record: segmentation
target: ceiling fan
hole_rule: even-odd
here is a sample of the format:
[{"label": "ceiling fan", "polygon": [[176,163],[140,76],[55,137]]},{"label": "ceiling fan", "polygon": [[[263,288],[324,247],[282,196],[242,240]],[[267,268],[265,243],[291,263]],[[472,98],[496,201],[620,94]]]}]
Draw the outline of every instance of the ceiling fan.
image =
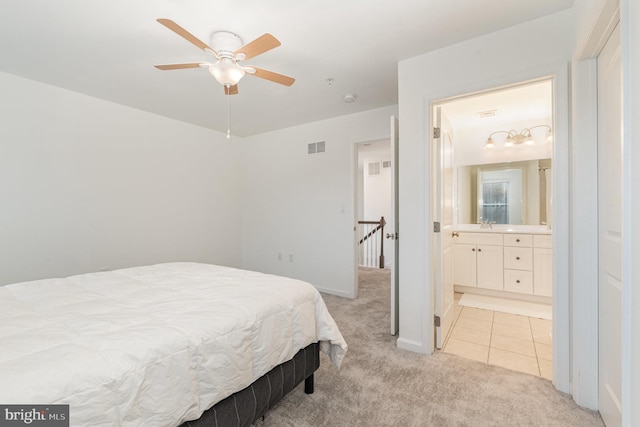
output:
[{"label": "ceiling fan", "polygon": [[161,70],[171,70],[193,68],[207,68],[214,78],[224,86],[225,95],[233,95],[238,93],[237,84],[245,74],[253,75],[283,85],[290,86],[295,82],[294,78],[253,66],[244,66],[239,64],[240,61],[252,58],[281,45],[280,41],[270,34],[266,33],[254,40],[244,45],[241,38],[236,34],[225,31],[216,32],[212,35],[211,42],[212,47],[203,42],[170,19],[157,19],[158,22],[199,48],[212,55],[218,60],[214,63],[201,62],[174,64],[154,65]]}]

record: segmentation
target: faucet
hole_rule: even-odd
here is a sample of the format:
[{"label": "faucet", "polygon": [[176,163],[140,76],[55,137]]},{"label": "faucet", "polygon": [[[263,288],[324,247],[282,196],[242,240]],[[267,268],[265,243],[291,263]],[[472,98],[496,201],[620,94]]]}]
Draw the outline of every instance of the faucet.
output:
[{"label": "faucet", "polygon": [[484,220],[484,218],[481,223],[481,229],[492,229],[492,225],[495,224],[495,221]]}]

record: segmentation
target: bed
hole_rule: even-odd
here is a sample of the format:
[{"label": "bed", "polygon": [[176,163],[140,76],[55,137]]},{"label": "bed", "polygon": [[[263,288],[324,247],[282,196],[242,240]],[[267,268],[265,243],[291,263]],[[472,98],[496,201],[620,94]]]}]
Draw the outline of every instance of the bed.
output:
[{"label": "bed", "polygon": [[338,368],[348,348],[318,291],[311,285],[303,281],[239,269],[199,263],[168,263],[97,273],[0,286],[0,404],[69,404],[71,426],[150,426],[249,425],[291,389],[304,380],[307,393],[313,389],[313,374],[319,363],[318,351],[324,351]]}]

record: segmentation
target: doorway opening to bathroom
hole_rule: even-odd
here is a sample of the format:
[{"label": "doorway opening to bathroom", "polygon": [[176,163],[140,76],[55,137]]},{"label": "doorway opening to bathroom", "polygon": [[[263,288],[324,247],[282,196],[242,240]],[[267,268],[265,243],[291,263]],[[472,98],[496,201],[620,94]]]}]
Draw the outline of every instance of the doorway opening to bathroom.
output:
[{"label": "doorway opening to bathroom", "polygon": [[552,321],[551,317],[552,275],[552,242],[553,117],[553,86],[550,77],[439,101],[433,104],[434,216],[440,231],[435,239],[436,267],[436,347],[445,352],[552,379]]}]

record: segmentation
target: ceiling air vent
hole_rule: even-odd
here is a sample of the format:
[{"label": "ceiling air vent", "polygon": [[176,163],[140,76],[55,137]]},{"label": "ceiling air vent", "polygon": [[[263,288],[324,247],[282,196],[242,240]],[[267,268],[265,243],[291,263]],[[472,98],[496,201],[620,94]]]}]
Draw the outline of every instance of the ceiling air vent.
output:
[{"label": "ceiling air vent", "polygon": [[380,162],[371,162],[373,163],[368,163],[368,176],[373,176],[380,175]]},{"label": "ceiling air vent", "polygon": [[319,142],[309,143],[308,146],[308,154],[315,154],[324,153],[325,151],[325,141],[317,141]]}]

